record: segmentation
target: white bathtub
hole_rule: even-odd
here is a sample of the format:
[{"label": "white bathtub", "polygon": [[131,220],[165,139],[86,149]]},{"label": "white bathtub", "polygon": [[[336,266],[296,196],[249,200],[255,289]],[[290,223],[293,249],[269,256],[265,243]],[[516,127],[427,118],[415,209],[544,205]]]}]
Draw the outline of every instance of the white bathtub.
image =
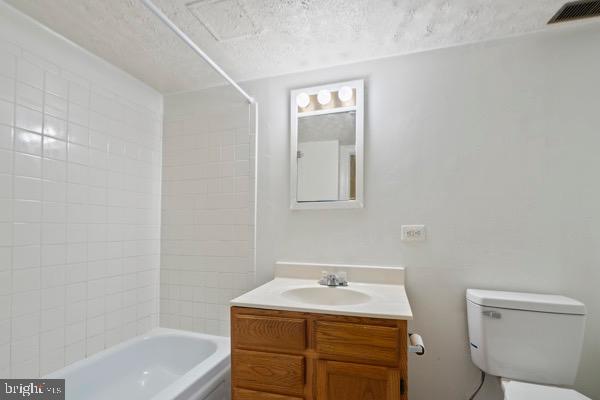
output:
[{"label": "white bathtub", "polygon": [[66,378],[66,400],[224,400],[229,399],[230,365],[230,342],[229,338],[201,334],[161,328],[157,328],[145,335],[137,337],[96,354],[89,358],[79,361],[45,377],[48,378]]}]

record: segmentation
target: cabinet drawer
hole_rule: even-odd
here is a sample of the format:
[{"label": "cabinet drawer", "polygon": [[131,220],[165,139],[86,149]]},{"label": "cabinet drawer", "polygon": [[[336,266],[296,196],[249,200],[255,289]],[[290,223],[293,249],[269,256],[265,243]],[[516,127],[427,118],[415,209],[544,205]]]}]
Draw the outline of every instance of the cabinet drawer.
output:
[{"label": "cabinet drawer", "polygon": [[233,347],[242,347],[252,349],[263,350],[302,351],[306,348],[306,320],[302,319],[238,314],[234,316],[234,320],[232,326]]},{"label": "cabinet drawer", "polygon": [[316,349],[320,358],[363,363],[370,363],[393,366],[398,364],[400,353],[400,331],[398,327],[369,325],[326,321],[315,321],[315,330]]},{"label": "cabinet drawer", "polygon": [[251,390],[241,389],[235,388],[233,394],[233,400],[303,400],[299,397],[293,397],[263,392],[259,392]]},{"label": "cabinet drawer", "polygon": [[303,356],[295,355],[274,354],[253,351],[239,350],[234,350],[232,356],[233,363],[232,367],[235,372],[233,376],[233,386],[260,391],[272,392],[295,396],[302,396],[304,392],[305,376],[305,360]]}]

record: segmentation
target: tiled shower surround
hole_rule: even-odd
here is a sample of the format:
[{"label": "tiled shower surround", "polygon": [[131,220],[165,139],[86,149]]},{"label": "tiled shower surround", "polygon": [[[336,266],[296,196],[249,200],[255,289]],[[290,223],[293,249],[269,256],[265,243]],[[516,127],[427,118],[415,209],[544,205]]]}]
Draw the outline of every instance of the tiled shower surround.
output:
[{"label": "tiled shower surround", "polygon": [[130,76],[10,10],[4,8],[0,14],[0,377],[34,377],[44,375],[159,325],[221,335],[229,335],[229,300],[254,286],[254,124],[251,107],[234,91],[222,87],[165,97]]},{"label": "tiled shower surround", "polygon": [[[32,377],[45,374],[158,325],[158,291],[160,240],[161,113],[134,102],[137,96],[129,96],[126,85],[122,92],[111,91],[92,77],[112,68],[82,51],[80,56],[93,66],[91,76],[76,73],[33,54],[34,50],[8,43],[0,36],[0,377]],[[120,72],[111,72],[125,81],[133,79]]]},{"label": "tiled shower surround", "polygon": [[164,117],[161,277],[160,326],[224,335],[229,335],[229,300],[253,287],[254,279],[253,245],[254,189],[254,133],[251,107],[234,90],[215,88],[196,92],[165,96]]}]

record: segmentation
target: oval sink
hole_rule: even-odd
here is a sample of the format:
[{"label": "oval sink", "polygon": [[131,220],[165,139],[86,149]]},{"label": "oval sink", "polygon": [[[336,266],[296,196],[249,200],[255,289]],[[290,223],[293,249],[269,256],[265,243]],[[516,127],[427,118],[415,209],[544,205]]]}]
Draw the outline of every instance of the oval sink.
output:
[{"label": "oval sink", "polygon": [[309,304],[322,305],[353,305],[365,303],[370,301],[371,297],[367,294],[350,289],[337,287],[306,287],[292,289],[282,292],[282,296],[288,299]]}]

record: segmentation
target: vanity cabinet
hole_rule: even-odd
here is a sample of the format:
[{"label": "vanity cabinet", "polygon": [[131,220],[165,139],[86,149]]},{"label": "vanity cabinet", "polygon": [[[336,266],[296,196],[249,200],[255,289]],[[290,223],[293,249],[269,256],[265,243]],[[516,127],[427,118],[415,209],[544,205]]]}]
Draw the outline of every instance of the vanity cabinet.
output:
[{"label": "vanity cabinet", "polygon": [[241,307],[231,307],[232,372],[232,393],[235,400],[407,400],[407,328],[406,321],[260,309]]}]

